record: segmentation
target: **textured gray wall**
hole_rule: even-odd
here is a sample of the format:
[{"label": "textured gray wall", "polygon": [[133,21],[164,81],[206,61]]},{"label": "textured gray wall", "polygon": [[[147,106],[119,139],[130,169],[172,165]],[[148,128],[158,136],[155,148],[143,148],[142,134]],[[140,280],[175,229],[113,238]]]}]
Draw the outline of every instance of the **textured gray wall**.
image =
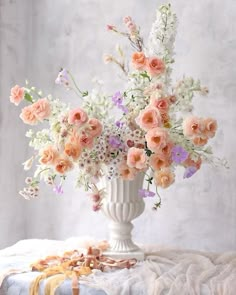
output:
[{"label": "textured gray wall", "polygon": [[[146,37],[155,15],[155,9],[162,1],[125,0],[115,1],[82,0],[32,1],[0,0],[0,128],[1,132],[0,147],[1,178],[0,209],[0,248],[10,244],[21,238],[52,238],[59,239],[86,234],[101,238],[107,238],[107,221],[102,215],[91,212],[90,205],[84,192],[73,190],[73,180],[66,186],[64,196],[54,196],[48,188],[42,187],[41,199],[27,202],[18,197],[17,192],[23,185],[24,177],[20,163],[31,154],[24,133],[25,128],[18,117],[19,110],[8,103],[9,89],[14,83],[23,83],[25,76],[36,86],[41,87],[45,92],[54,93],[72,103],[73,97],[62,89],[55,86],[54,81],[60,66],[68,68],[75,74],[83,89],[91,89],[91,77],[100,76],[106,83],[108,89],[115,91],[122,85],[113,68],[103,64],[102,59],[103,52],[111,52],[119,39],[105,31],[106,23],[120,24],[124,15],[131,15],[143,27],[143,33]],[[234,64],[236,59],[236,2],[232,0],[221,1],[217,0],[173,0],[172,3],[179,19],[178,33],[176,43],[176,61],[174,73],[175,79],[185,73],[201,79],[204,84],[209,86],[210,94],[208,98],[196,98],[196,114],[213,116],[218,120],[219,128],[217,136],[212,142],[216,156],[225,156],[230,162],[230,171],[204,165],[201,171],[193,178],[185,181],[178,177],[176,185],[162,192],[163,205],[160,211],[156,213],[151,210],[151,202],[147,202],[145,213],[135,221],[134,235],[137,241],[189,248],[219,251],[236,250],[236,158],[234,154],[236,141],[235,137],[236,87],[236,69]]]}]

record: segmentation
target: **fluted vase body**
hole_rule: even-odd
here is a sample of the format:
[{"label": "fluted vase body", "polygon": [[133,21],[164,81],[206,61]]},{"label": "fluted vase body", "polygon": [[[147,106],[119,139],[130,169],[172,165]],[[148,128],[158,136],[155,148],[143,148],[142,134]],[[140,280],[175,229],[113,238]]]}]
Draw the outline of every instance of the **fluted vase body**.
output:
[{"label": "fluted vase body", "polygon": [[110,237],[109,241],[110,247],[108,255],[123,258],[131,257],[141,259],[143,259],[143,254],[139,248],[132,240],[131,232],[133,228],[132,220],[136,218],[143,213],[145,205],[142,197],[139,196],[138,191],[143,187],[144,173],[139,173],[133,181],[127,181],[120,178],[114,179],[110,181],[106,181],[106,188],[107,194],[104,200],[102,208],[103,211],[110,221],[109,227],[110,233]]}]

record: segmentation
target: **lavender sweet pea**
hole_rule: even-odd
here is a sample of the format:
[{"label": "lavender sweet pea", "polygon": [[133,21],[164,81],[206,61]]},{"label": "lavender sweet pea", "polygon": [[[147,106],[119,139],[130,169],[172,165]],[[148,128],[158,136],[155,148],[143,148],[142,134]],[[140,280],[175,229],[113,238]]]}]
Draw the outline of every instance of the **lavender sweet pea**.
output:
[{"label": "lavender sweet pea", "polygon": [[122,144],[120,138],[117,136],[110,136],[109,139],[109,145],[113,147],[114,148],[120,148]]},{"label": "lavender sweet pea", "polygon": [[112,98],[113,103],[117,106],[120,106],[121,105],[123,101],[123,97],[120,91],[119,91],[115,93]]},{"label": "lavender sweet pea", "polygon": [[179,164],[185,161],[188,157],[189,153],[181,146],[175,146],[174,148],[173,146],[172,153],[172,159],[175,163]]},{"label": "lavender sweet pea", "polygon": [[146,189],[139,189],[139,196],[144,198],[149,197],[154,197],[155,195],[155,193]]},{"label": "lavender sweet pea", "polygon": [[193,166],[189,166],[191,167],[187,167],[185,170],[183,178],[189,178],[195,174],[197,170],[197,168]]},{"label": "lavender sweet pea", "polygon": [[57,194],[63,194],[64,192],[62,186],[63,185],[55,185],[55,188],[54,186],[53,191]]},{"label": "lavender sweet pea", "polygon": [[55,83],[60,85],[64,85],[68,87],[69,85],[69,78],[68,73],[66,69],[61,69],[61,70],[58,75],[58,76],[55,81]]}]

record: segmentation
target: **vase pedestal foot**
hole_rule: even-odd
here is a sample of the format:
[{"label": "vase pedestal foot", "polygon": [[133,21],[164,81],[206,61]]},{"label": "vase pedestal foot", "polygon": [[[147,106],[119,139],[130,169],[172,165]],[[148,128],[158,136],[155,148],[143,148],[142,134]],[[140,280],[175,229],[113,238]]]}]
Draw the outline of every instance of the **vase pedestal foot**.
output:
[{"label": "vase pedestal foot", "polygon": [[108,251],[104,251],[103,254],[104,256],[109,257],[115,259],[134,259],[134,258],[140,261],[144,260],[145,255],[143,254],[145,253],[140,250],[133,251],[127,252],[117,252],[110,250],[106,250]]}]

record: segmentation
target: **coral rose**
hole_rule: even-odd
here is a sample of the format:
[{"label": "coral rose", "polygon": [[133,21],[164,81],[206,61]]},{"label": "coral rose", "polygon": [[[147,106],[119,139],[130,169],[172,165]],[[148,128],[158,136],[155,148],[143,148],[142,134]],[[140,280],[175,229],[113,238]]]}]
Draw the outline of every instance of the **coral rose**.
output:
[{"label": "coral rose", "polygon": [[38,123],[38,120],[36,116],[33,108],[31,104],[30,106],[24,107],[21,112],[20,117],[23,121],[25,124],[34,125]]},{"label": "coral rose", "polygon": [[132,168],[140,169],[144,169],[146,166],[146,155],[144,149],[136,148],[137,147],[132,147],[128,150],[127,159],[127,165]]},{"label": "coral rose", "polygon": [[161,114],[166,114],[168,112],[169,108],[169,103],[168,99],[164,98],[156,99],[155,96],[151,96],[150,101],[150,105],[157,108]]},{"label": "coral rose", "polygon": [[45,98],[41,98],[43,99],[40,99],[32,105],[33,110],[36,117],[39,121],[43,121],[45,119],[49,118],[49,117],[51,113],[51,109],[49,101]]},{"label": "coral rose", "polygon": [[118,169],[119,171],[120,177],[124,180],[133,180],[135,177],[137,173],[137,170],[134,168],[129,167],[126,163],[121,163],[123,164],[120,164]]},{"label": "coral rose", "polygon": [[207,144],[208,140],[209,139],[205,136],[197,136],[193,138],[192,141],[195,146],[203,146]]},{"label": "coral rose", "polygon": [[153,128],[162,126],[162,119],[159,110],[154,107],[150,107],[146,108],[140,112],[138,117],[136,119],[136,123],[143,129],[147,131],[148,130]]},{"label": "coral rose", "polygon": [[145,69],[146,61],[147,60],[144,53],[142,52],[134,52],[132,55],[132,64],[135,69],[139,70],[143,70]]},{"label": "coral rose", "polygon": [[18,104],[23,100],[24,96],[24,88],[19,87],[21,86],[15,85],[11,90],[10,101],[16,105],[20,105]]},{"label": "coral rose", "polygon": [[149,162],[151,167],[155,170],[160,170],[162,168],[170,166],[171,162],[170,158],[166,158],[162,156],[161,156],[158,154],[152,154],[150,157]]},{"label": "coral rose", "polygon": [[73,164],[72,163],[68,158],[62,156],[58,158],[57,158],[55,162],[55,169],[58,173],[63,174],[64,174],[73,168]]},{"label": "coral rose", "polygon": [[164,168],[164,169],[157,171],[154,174],[154,180],[157,186],[159,186],[163,188],[167,188],[168,187],[174,182],[175,178],[175,176],[173,172],[168,168]]},{"label": "coral rose", "polygon": [[201,119],[194,116],[193,116],[186,118],[183,122],[183,132],[185,136],[190,137],[195,136],[201,134],[201,133],[203,129],[203,123]]},{"label": "coral rose", "polygon": [[149,57],[146,64],[146,68],[149,75],[153,76],[157,76],[161,74],[165,71],[165,66],[164,61],[156,57]]},{"label": "coral rose", "polygon": [[208,118],[203,120],[203,134],[210,138],[214,137],[217,129],[217,122],[216,120],[211,118]]},{"label": "coral rose", "polygon": [[89,127],[89,131],[90,135],[96,137],[101,135],[102,131],[102,126],[101,122],[97,119],[96,118],[92,118],[88,120]]},{"label": "coral rose", "polygon": [[43,149],[39,152],[40,156],[41,156],[39,160],[40,163],[46,165],[53,165],[58,156],[58,152],[53,146],[49,146]]},{"label": "coral rose", "polygon": [[187,159],[183,162],[183,166],[186,167],[194,167],[198,170],[200,169],[202,162],[201,158],[199,156],[198,158],[195,162],[193,159],[192,160],[190,154]]},{"label": "coral rose", "polygon": [[167,144],[169,140],[168,135],[168,134],[164,129],[157,127],[158,128],[154,128],[148,131],[145,136],[147,142],[147,146],[151,151],[156,152],[160,152]]},{"label": "coral rose", "polygon": [[81,153],[81,148],[78,144],[71,142],[69,142],[65,144],[64,149],[64,153],[68,156],[73,158],[73,160],[77,160],[79,157]]},{"label": "coral rose", "polygon": [[80,126],[87,122],[88,118],[88,117],[85,111],[84,112],[81,108],[77,108],[75,109],[70,111],[69,114],[68,119],[68,123],[72,125],[74,124],[78,126]]}]

